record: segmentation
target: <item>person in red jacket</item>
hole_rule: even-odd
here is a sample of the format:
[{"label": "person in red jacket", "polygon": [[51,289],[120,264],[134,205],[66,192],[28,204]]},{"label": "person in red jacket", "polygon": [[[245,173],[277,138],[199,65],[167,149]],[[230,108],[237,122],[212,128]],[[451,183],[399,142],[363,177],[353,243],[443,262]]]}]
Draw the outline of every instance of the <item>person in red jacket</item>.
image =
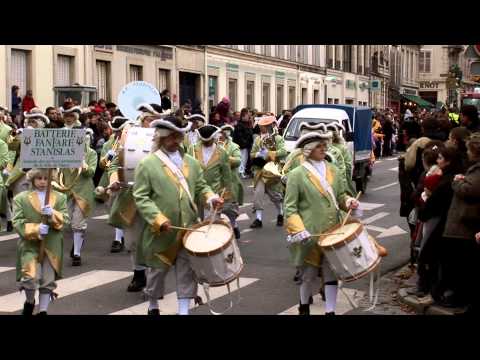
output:
[{"label": "person in red jacket", "polygon": [[32,90],[27,90],[25,97],[24,97],[22,102],[23,112],[28,112],[28,114],[31,110],[32,109],[36,107],[35,101],[34,101],[33,97]]}]

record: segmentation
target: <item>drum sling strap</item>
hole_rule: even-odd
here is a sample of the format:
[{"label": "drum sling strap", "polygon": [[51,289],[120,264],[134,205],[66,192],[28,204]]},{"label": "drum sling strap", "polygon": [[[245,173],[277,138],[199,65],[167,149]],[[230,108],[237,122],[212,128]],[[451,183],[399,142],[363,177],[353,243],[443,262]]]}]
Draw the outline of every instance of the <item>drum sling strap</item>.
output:
[{"label": "drum sling strap", "polygon": [[[370,273],[369,300],[371,306],[364,311],[372,311],[376,306],[378,300],[380,280],[381,273],[380,270],[380,264],[376,271]],[[332,188],[328,182],[318,173],[311,163],[305,161],[302,165],[314,176],[319,180],[323,188],[326,190],[329,195],[329,199],[333,204],[337,210],[338,215],[340,212],[340,210],[337,202]],[[338,289],[342,292],[349,302],[353,308],[359,307],[353,302],[348,294],[344,291],[343,286],[344,281],[340,280],[338,285]],[[345,270],[349,271],[351,276],[355,277],[349,270],[345,264],[342,264]],[[376,290],[374,290],[374,280],[376,274],[376,287],[375,285]],[[331,264],[328,265],[332,266]]]},{"label": "drum sling strap", "polygon": [[176,177],[185,193],[187,194],[190,204],[195,211],[196,214],[198,214],[198,210],[190,192],[188,184],[182,172],[170,159],[162,150],[156,150],[155,154],[169,169]]}]

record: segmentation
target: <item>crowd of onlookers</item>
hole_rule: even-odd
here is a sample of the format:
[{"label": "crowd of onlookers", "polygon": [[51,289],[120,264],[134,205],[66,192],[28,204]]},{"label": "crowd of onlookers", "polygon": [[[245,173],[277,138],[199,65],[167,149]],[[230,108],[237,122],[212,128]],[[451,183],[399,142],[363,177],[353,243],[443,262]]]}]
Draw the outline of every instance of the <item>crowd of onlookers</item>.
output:
[{"label": "crowd of onlookers", "polygon": [[[480,285],[478,281],[480,277],[480,124],[477,107],[470,105],[466,105],[461,108],[459,116],[451,116],[452,111],[445,109],[413,113],[408,110],[403,118],[393,125],[397,128],[396,147],[402,151],[405,146],[406,153],[399,157],[399,180],[401,188],[401,216],[406,217],[410,228],[411,238],[411,262],[417,264],[418,281],[416,289],[409,291],[413,295],[420,297],[431,295],[436,303],[449,307],[466,307],[468,311],[477,312],[480,299]],[[392,148],[384,145],[384,151]]]}]

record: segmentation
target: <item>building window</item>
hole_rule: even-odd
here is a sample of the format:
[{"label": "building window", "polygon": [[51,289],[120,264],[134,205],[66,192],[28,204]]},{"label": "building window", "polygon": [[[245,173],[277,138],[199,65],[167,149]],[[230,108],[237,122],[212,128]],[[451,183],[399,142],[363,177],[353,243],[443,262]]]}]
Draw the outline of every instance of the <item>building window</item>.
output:
[{"label": "building window", "polygon": [[163,69],[159,69],[158,85],[158,89],[161,93],[164,89],[170,90],[170,71],[168,70]]},{"label": "building window", "polygon": [[269,112],[270,110],[270,84],[268,83],[263,83],[262,88],[262,111],[265,112]]},{"label": "building window", "polygon": [[303,45],[299,45],[297,46],[298,54],[298,62],[303,63],[307,63],[307,53],[308,49],[307,46]]},{"label": "building window", "polygon": [[353,105],[354,104],[354,100],[352,99],[346,99],[345,102],[346,104]]},{"label": "building window", "polygon": [[271,56],[271,46],[269,45],[261,45],[261,54],[265,56]]},{"label": "building window", "polygon": [[313,65],[319,66],[321,65],[320,60],[320,45],[313,45],[312,51],[313,53]]},{"label": "building window", "polygon": [[209,96],[208,97],[209,109],[212,109],[218,102],[218,78],[215,76],[209,76],[208,79]]},{"label": "building window", "polygon": [[130,65],[129,68],[129,81],[139,81],[143,80],[143,71],[142,66],[134,65]]},{"label": "building window", "polygon": [[362,74],[363,72],[362,59],[363,61],[363,46],[361,45],[357,45],[357,72],[358,74]]},{"label": "building window", "polygon": [[288,59],[291,61],[297,61],[296,56],[297,56],[296,49],[296,45],[289,45],[288,48]]},{"label": "building window", "polygon": [[96,62],[97,82],[98,98],[100,99],[111,100],[110,84],[111,82],[111,69],[110,62],[97,60]]},{"label": "building window", "polygon": [[74,57],[70,56],[62,55],[58,55],[57,57],[56,70],[56,86],[68,86],[72,85],[73,81],[73,77]]},{"label": "building window", "polygon": [[228,91],[231,107],[232,111],[236,111],[237,109],[237,80],[235,79],[229,79],[228,84]]},{"label": "building window", "polygon": [[368,75],[370,70],[369,51],[369,46],[367,45],[363,45],[363,60],[364,58],[363,65],[364,69],[363,73],[364,75]]},{"label": "building window", "polygon": [[330,45],[327,45],[326,47],[326,51],[327,67],[329,68],[333,68],[333,62],[334,46]]},{"label": "building window", "polygon": [[328,104],[332,104],[333,103],[333,99],[332,98],[328,98],[328,102],[327,100]]},{"label": "building window", "polygon": [[337,98],[335,99],[334,100],[334,104],[339,104],[339,99]]},{"label": "building window", "polygon": [[335,68],[336,70],[340,70],[341,68],[341,45],[335,45]]},{"label": "building window", "polygon": [[244,45],[244,47],[245,51],[253,53],[255,52],[255,45]]},{"label": "building window", "polygon": [[18,95],[21,97],[25,96],[26,90],[30,90],[29,75],[29,67],[30,51],[11,49],[11,67],[10,72],[11,86],[15,85],[19,87]]},{"label": "building window", "polygon": [[318,89],[316,89],[313,91],[314,103],[315,104],[320,104],[320,93]]},{"label": "building window", "polygon": [[275,46],[276,50],[276,57],[281,59],[285,59],[285,46],[283,45],[277,45]]},{"label": "building window", "polygon": [[290,109],[294,109],[296,105],[296,90],[295,86],[289,86],[289,107]]},{"label": "building window", "polygon": [[276,109],[277,115],[281,113],[283,109],[283,105],[284,87],[282,84],[277,84],[276,89]]},{"label": "building window", "polygon": [[344,45],[343,48],[343,70],[346,72],[352,72],[352,45]]},{"label": "building window", "polygon": [[301,89],[302,99],[302,104],[308,104],[308,95],[307,88],[303,88]]},{"label": "building window", "polygon": [[255,105],[254,106],[255,92],[255,82],[253,81],[247,81],[246,90],[246,97],[247,95],[246,103],[247,107],[251,109],[254,109]]}]

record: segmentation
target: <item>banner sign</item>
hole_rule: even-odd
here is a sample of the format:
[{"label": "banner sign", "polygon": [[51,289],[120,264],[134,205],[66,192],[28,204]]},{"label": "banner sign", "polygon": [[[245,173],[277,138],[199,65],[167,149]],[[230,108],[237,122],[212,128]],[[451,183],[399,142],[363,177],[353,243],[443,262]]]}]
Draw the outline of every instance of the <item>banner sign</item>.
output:
[{"label": "banner sign", "polygon": [[22,168],[77,168],[81,167],[85,156],[85,141],[86,133],[85,129],[24,129],[21,135],[21,142],[20,163]]}]

